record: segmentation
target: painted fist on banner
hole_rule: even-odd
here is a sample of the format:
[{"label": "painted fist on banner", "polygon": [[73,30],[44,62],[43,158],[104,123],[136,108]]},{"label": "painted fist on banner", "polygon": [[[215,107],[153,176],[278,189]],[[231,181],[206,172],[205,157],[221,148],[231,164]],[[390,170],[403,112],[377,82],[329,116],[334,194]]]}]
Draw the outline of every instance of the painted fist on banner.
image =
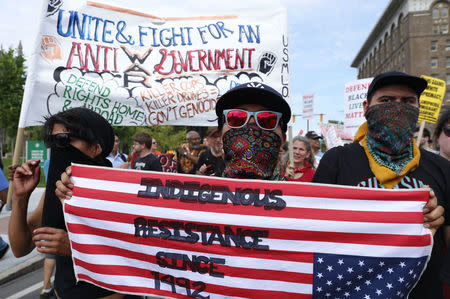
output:
[{"label": "painted fist on banner", "polygon": [[261,55],[258,67],[258,71],[264,74],[269,75],[270,73],[273,69],[276,61],[276,55],[270,52],[265,52]]}]

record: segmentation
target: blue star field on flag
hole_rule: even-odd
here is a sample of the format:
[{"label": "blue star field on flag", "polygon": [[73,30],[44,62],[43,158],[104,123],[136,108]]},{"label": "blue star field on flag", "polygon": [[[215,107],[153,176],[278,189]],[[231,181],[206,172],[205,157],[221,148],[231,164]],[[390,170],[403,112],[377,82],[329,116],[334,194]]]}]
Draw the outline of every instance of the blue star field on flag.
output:
[{"label": "blue star field on flag", "polygon": [[407,298],[407,292],[418,280],[426,264],[427,257],[415,258],[379,258],[359,256],[324,254],[314,254],[313,283],[313,298],[361,298],[366,299],[383,298]]}]

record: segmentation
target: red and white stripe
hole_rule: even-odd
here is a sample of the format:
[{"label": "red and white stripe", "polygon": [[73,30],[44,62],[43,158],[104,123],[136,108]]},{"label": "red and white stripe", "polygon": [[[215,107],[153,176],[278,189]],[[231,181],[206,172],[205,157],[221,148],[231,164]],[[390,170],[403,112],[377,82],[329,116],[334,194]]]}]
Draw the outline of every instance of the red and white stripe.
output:
[{"label": "red and white stripe", "polygon": [[[270,182],[251,180],[237,180],[154,172],[136,171],[73,165],[72,178],[75,185],[73,198],[65,203],[65,217],[71,243],[76,274],[78,278],[115,291],[138,294],[150,294],[187,299],[186,290],[176,285],[176,295],[168,284],[161,282],[161,290],[154,290],[154,281],[150,271],[206,283],[206,290],[200,293],[211,297],[256,298],[282,297],[310,298],[312,293],[313,254],[317,252],[335,254],[388,257],[422,257],[430,254],[432,245],[431,233],[423,225],[422,208],[428,198],[428,192],[423,190],[382,190],[362,188],[286,182]],[[153,199],[137,197],[138,191],[147,189],[140,184],[142,178],[151,178],[197,181],[203,184],[227,185],[232,191],[236,188],[269,189],[281,189],[287,205],[282,211],[266,210],[262,207],[236,205],[184,203],[177,200]],[[244,228],[269,230],[269,237],[262,239],[261,244],[270,246],[270,251],[221,246],[218,242],[206,246],[198,242],[194,244],[156,238],[134,237],[134,221],[136,217],[170,220]],[[216,271],[225,273],[224,279],[194,272],[163,268],[157,264],[155,255],[160,251],[226,259],[225,265],[217,265]]]}]

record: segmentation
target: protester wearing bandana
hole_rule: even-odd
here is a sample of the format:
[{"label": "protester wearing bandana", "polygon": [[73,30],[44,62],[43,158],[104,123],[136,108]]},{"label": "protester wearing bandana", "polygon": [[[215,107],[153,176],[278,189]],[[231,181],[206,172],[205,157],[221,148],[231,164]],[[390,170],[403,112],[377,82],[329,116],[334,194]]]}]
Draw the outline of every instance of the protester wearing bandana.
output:
[{"label": "protester wearing bandana", "polygon": [[218,101],[216,107],[216,113],[218,117],[218,126],[222,134],[223,148],[225,156],[226,167],[223,173],[223,177],[253,179],[276,180],[283,180],[283,175],[277,166],[279,150],[286,139],[287,124],[291,116],[291,111],[289,105],[279,93],[265,84],[252,82],[240,85],[226,92]]},{"label": "protester wearing bandana", "polygon": [[[436,155],[424,150],[420,150],[413,139],[413,131],[417,124],[419,112],[419,96],[427,86],[427,82],[423,79],[399,72],[388,72],[376,76],[369,87],[367,98],[363,105],[367,122],[361,125],[352,144],[334,148],[325,153],[312,182],[378,188],[420,188],[428,186],[432,189],[429,202],[424,208],[424,214],[425,226],[437,229],[444,221],[442,215],[446,202],[450,197],[450,166],[448,161]],[[426,270],[408,298],[442,298],[442,285],[439,279],[439,268],[443,259],[442,244],[442,231],[438,230],[434,238],[433,253]],[[436,205],[436,199],[439,206],[431,210],[430,205]]]}]

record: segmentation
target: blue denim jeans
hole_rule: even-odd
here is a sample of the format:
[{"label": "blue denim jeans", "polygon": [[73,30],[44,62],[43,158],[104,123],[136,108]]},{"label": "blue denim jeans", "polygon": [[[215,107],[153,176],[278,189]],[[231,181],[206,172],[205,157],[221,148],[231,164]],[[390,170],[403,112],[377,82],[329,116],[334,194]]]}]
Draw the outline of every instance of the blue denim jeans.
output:
[{"label": "blue denim jeans", "polygon": [[8,245],[0,236],[0,251],[7,247]]}]

